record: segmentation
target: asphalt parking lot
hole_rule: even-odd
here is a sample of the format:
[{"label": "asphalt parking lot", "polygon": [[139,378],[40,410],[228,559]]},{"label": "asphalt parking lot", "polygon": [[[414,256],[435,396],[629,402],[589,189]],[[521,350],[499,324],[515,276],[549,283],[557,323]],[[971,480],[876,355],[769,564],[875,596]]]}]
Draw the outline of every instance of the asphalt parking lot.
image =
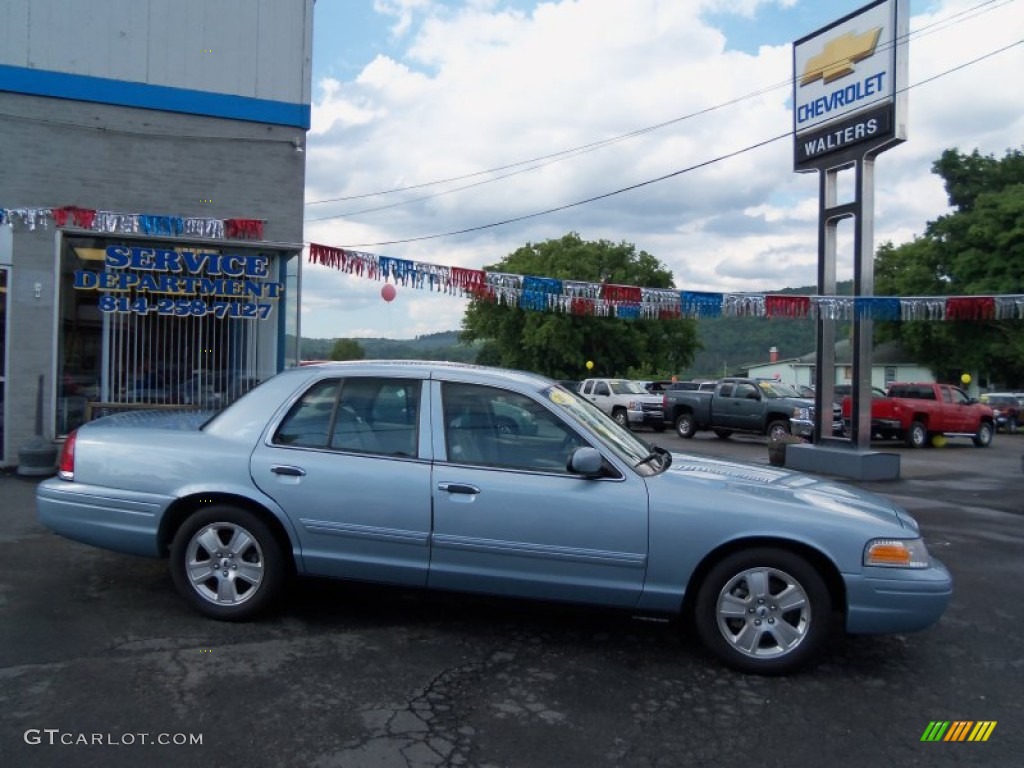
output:
[{"label": "asphalt parking lot", "polygon": [[[34,521],[34,480],[0,474],[0,766],[286,766],[359,768],[373,766],[881,766],[1019,766],[1024,752],[1024,645],[1015,587],[1024,583],[1024,475],[1021,471],[1024,435],[998,436],[989,450],[952,440],[945,448],[920,450],[878,445],[901,454],[901,480],[863,484],[896,500],[918,517],[932,552],[948,564],[956,580],[953,604],[938,625],[920,634],[875,638],[837,638],[820,664],[799,676],[777,679],[744,676],[718,667],[680,623],[651,622],[619,613],[310,581],[296,583],[282,611],[256,624],[211,623],[190,611],[175,594],[164,563],[110,553],[54,537]],[[768,464],[764,439],[699,436],[687,442],[667,433],[644,435],[665,447]],[[921,741],[932,721],[996,721],[986,743]]]}]

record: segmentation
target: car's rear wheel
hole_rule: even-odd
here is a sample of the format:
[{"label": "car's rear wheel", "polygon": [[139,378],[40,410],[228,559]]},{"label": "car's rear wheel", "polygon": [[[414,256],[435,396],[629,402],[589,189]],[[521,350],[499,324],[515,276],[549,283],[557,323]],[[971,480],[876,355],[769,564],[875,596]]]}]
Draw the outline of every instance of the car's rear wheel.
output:
[{"label": "car's rear wheel", "polygon": [[279,546],[268,526],[250,512],[232,506],[218,505],[203,510],[186,519],[173,538],[170,555],[170,568],[173,581],[180,594],[200,613],[215,619],[236,621],[249,619],[268,608],[280,594],[285,582],[285,562]]},{"label": "car's rear wheel", "polygon": [[924,424],[919,421],[914,421],[911,425],[906,436],[906,443],[908,447],[915,448],[922,448],[928,445],[928,433]]},{"label": "car's rear wheel", "polygon": [[696,431],[696,423],[692,413],[682,413],[677,418],[675,422],[675,431],[680,438],[689,439],[693,437]]},{"label": "car's rear wheel", "polygon": [[829,593],[823,578],[807,560],[789,551],[773,548],[759,548],[736,552],[724,558],[711,569],[700,585],[695,604],[695,621],[698,632],[706,647],[724,663],[742,671],[763,674],[784,674],[794,671],[812,660],[820,651],[830,631],[832,607]]},{"label": "car's rear wheel", "polygon": [[989,422],[982,422],[973,438],[974,444],[979,447],[987,447],[991,445],[994,434],[994,426]]}]

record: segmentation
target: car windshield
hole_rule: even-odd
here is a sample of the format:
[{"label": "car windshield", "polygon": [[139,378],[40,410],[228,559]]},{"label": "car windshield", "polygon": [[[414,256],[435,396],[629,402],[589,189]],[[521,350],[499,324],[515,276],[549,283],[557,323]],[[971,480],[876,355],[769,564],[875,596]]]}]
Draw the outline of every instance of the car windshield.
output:
[{"label": "car windshield", "polygon": [[647,391],[640,382],[629,380],[610,380],[609,386],[613,394],[619,395],[628,394],[648,394]]},{"label": "car windshield", "polygon": [[802,397],[802,395],[792,386],[783,382],[771,381],[763,381],[759,383],[761,390],[767,398]]},{"label": "car windshield", "polygon": [[[599,437],[604,445],[623,461],[634,467],[650,455],[652,448],[639,439],[629,430],[621,426],[590,402],[559,387],[550,387],[542,392],[542,396]],[[647,462],[636,469],[640,472],[659,471],[664,467],[656,463]]]}]

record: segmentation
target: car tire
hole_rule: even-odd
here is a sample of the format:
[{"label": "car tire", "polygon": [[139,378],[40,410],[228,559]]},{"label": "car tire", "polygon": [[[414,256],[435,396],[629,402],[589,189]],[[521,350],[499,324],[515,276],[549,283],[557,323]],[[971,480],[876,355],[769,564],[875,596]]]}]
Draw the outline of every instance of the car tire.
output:
[{"label": "car tire", "polygon": [[692,439],[696,432],[696,423],[693,414],[687,412],[679,415],[676,419],[674,424],[676,433],[680,438],[687,439]]},{"label": "car tire", "polygon": [[756,548],[733,553],[714,565],[700,584],[694,608],[696,628],[703,643],[720,661],[737,670],[765,675],[777,675],[791,673],[811,662],[818,654],[827,640],[832,627],[832,601],[824,579],[807,560],[789,551],[773,548]]},{"label": "car tire", "polygon": [[285,560],[277,541],[268,526],[253,514],[233,506],[217,505],[197,512],[186,519],[175,534],[170,550],[170,568],[172,579],[179,592],[194,609],[210,618],[228,621],[245,621],[261,613],[274,603],[283,589],[286,579]]},{"label": "car tire", "polygon": [[629,429],[629,422],[627,412],[624,408],[618,408],[612,411],[612,418],[622,427]]},{"label": "car tire", "polygon": [[714,432],[716,436],[720,439],[728,439],[732,434],[732,430],[720,429],[715,429]]},{"label": "car tire", "polygon": [[917,449],[927,447],[929,438],[927,429],[923,423],[919,421],[914,421],[907,432],[905,442],[908,447]]},{"label": "car tire", "polygon": [[790,425],[785,421],[779,420],[771,423],[767,430],[767,435],[769,440],[776,440],[785,439],[786,436],[790,435]]},{"label": "car tire", "polygon": [[993,441],[994,433],[994,428],[991,422],[982,421],[976,433],[973,438],[974,445],[978,447],[989,447]]}]

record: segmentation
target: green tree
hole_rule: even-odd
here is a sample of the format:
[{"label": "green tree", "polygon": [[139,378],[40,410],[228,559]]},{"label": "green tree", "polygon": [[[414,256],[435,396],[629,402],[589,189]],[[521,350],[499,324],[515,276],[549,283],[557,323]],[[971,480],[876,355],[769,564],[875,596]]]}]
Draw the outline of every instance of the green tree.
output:
[{"label": "green tree", "polygon": [[366,354],[364,348],[354,339],[341,338],[335,341],[330,353],[330,359],[335,361],[350,360],[361,360],[365,358]]},{"label": "green tree", "polygon": [[[593,375],[634,375],[640,377],[668,376],[688,366],[698,345],[695,323],[687,318],[628,320],[525,310],[484,300],[472,300],[463,319],[463,340],[483,342],[476,361],[486,364],[533,371],[557,378],[574,379],[587,377],[586,361],[594,361]],[[656,288],[672,288],[672,274],[654,257],[625,242],[616,244],[604,240],[584,242],[577,233],[569,233],[561,238],[523,246],[486,270],[522,275]]]},{"label": "green tree", "polygon": [[[952,212],[928,223],[924,235],[897,247],[887,242],[878,249],[875,265],[877,295],[915,296],[962,296],[1024,293],[1024,153],[1011,149],[1001,160],[974,152],[967,156],[950,148],[933,165],[933,172],[942,176]],[[1024,337],[1020,321],[909,322],[879,326],[879,338],[898,338],[905,348],[942,379],[955,380],[964,369],[986,371],[990,380],[1009,387],[1024,384]]]}]

